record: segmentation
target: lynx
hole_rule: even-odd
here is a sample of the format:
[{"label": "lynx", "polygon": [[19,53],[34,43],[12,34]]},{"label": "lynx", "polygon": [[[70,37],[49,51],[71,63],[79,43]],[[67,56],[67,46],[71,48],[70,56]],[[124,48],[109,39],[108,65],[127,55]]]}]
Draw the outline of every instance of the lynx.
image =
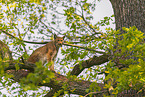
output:
[{"label": "lynx", "polygon": [[[62,46],[62,45],[64,41],[64,37],[66,36],[60,37],[59,37],[56,35],[54,35],[54,40],[49,42],[45,45],[37,49],[32,53],[28,59],[28,62],[33,63],[40,61],[41,61],[43,65],[47,62],[51,62],[54,63],[54,61],[56,57],[60,46]],[[51,65],[50,67],[49,65],[49,69],[52,71],[54,71],[54,64]]]}]

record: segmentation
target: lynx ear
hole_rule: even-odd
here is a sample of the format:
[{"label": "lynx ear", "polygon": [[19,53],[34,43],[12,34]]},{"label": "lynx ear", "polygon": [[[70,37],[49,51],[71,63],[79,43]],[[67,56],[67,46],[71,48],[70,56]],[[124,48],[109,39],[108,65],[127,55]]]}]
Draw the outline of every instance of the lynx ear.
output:
[{"label": "lynx ear", "polygon": [[65,37],[66,36],[63,36],[63,40]]},{"label": "lynx ear", "polygon": [[56,33],[55,35],[54,33],[54,39],[58,38],[57,37]]}]

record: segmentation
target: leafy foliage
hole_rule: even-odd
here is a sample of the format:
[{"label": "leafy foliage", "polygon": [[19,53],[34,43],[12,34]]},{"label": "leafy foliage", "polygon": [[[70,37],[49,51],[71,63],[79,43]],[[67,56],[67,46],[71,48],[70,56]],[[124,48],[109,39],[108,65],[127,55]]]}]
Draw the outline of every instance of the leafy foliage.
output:
[{"label": "leafy foliage", "polygon": [[[94,24],[92,22],[94,18],[92,14],[95,11],[96,1],[89,2],[89,0],[78,0],[74,1],[70,0],[36,0],[2,0],[2,5],[0,5],[0,33],[2,36],[3,42],[10,46],[14,59],[17,64],[15,66],[17,71],[19,70],[20,56],[23,56],[26,60],[29,55],[38,45],[28,45],[26,40],[33,41],[46,41],[51,40],[54,33],[66,36],[65,42],[71,44],[78,45],[78,47],[69,47],[63,46],[61,49],[61,54],[58,58],[55,63],[56,65],[57,73],[64,74],[73,81],[78,79],[93,81],[89,89],[86,90],[87,93],[92,92],[100,91],[101,89],[98,85],[98,81],[102,83],[103,82],[108,81],[105,84],[105,88],[114,89],[113,94],[117,94],[123,90],[133,89],[141,91],[145,86],[145,73],[144,52],[145,48],[143,40],[145,38],[142,32],[138,31],[136,27],[124,28],[123,27],[124,33],[123,33],[118,30],[116,31],[111,28],[106,28],[106,32],[102,32],[99,27],[109,25],[113,20],[114,15],[107,17]],[[4,68],[9,66],[5,59],[0,59],[0,75],[1,79],[0,80],[1,84],[0,89],[6,89],[11,96],[17,95],[22,96],[43,96],[50,89],[38,86],[40,82],[44,84],[49,82],[51,79],[55,79],[53,73],[48,70],[48,66],[52,63],[49,63],[44,66],[40,65],[41,62],[36,63],[36,67],[34,73],[29,73],[27,77],[20,79],[20,82],[18,83],[10,79],[14,75],[10,75],[4,72]],[[80,64],[79,69],[83,68],[81,64],[86,60],[94,56],[99,56],[103,53],[94,52],[98,49],[109,55],[110,60],[107,65],[101,64],[97,66],[90,67],[83,71],[84,74],[80,74],[78,77],[70,75],[70,73],[76,64]],[[63,87],[62,87],[64,91],[60,90],[54,95],[57,96],[63,92],[66,94],[70,94],[67,90],[67,83],[64,83]],[[104,75],[103,77],[102,74],[107,74],[104,80]],[[0,95],[6,96],[5,95],[0,92]],[[33,93],[29,94],[30,91],[33,91]],[[80,45],[84,47],[83,50]],[[89,50],[86,49],[89,48]]]},{"label": "leafy foliage", "polygon": [[106,80],[110,79],[112,80],[108,83],[110,84],[106,84],[106,88],[109,88],[113,86],[117,83],[116,88],[115,86],[113,94],[118,94],[118,92],[125,90],[133,89],[135,90],[139,90],[140,93],[143,88],[144,90],[145,84],[144,85],[145,81],[145,70],[144,59],[145,55],[143,51],[144,51],[144,33],[143,33],[140,31],[134,26],[135,27],[125,28],[124,26],[123,31],[124,29],[125,33],[120,33],[120,31],[110,31],[112,32],[108,33],[108,36],[106,44],[107,47],[105,48],[109,47],[111,55],[111,61],[107,64],[106,68],[107,67],[106,73],[109,73],[107,77],[106,75]]}]

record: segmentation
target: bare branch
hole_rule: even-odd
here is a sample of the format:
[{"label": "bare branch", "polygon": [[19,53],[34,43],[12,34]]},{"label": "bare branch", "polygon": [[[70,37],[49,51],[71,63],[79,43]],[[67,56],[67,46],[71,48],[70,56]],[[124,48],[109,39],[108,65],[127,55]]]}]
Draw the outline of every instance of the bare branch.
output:
[{"label": "bare branch", "polygon": [[105,52],[97,51],[96,50],[85,47],[76,45],[64,43],[62,44],[65,45],[75,47],[88,50],[91,51],[93,51],[97,53],[104,54],[105,54]]}]

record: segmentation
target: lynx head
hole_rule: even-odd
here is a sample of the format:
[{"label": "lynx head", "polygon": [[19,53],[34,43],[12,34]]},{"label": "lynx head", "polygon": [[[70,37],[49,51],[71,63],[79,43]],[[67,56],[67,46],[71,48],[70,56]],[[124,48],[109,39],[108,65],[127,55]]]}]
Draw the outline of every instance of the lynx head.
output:
[{"label": "lynx head", "polygon": [[54,39],[56,46],[61,46],[63,44],[65,36],[61,37],[58,37],[55,33],[54,35]]}]

